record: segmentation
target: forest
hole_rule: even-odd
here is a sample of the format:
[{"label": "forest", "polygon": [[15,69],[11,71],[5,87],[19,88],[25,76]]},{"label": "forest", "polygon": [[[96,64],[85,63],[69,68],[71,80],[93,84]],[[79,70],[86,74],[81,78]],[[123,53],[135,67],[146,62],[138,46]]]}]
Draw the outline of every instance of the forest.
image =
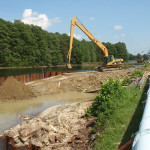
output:
[{"label": "forest", "polygon": [[[69,49],[69,37],[67,34],[53,33],[42,30],[42,28],[38,26],[30,25],[25,24],[19,20],[15,20],[14,23],[0,19],[0,66],[48,66],[64,64],[66,61],[67,54]],[[74,38],[73,43],[72,55],[71,59],[71,63],[76,64],[81,64],[84,62],[102,62],[103,58],[103,53],[97,45],[91,41],[82,40],[80,41]],[[107,48],[109,52],[109,55],[114,55],[115,58],[123,58],[127,62],[130,55],[127,50],[125,43],[119,42],[114,44],[108,43],[103,43]]]}]

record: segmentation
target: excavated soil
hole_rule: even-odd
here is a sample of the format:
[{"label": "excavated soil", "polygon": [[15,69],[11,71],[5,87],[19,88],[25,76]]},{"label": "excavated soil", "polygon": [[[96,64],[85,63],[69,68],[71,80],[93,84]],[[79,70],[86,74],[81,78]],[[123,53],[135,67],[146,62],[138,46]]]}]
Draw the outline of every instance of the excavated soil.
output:
[{"label": "excavated soil", "polygon": [[15,100],[19,100],[26,99],[37,96],[33,93],[31,88],[13,78],[14,77],[9,77],[4,83],[4,85],[0,86],[0,101]]},{"label": "excavated soil", "polygon": [[129,69],[125,69],[127,70],[122,70],[106,72],[96,72],[96,71],[80,73],[71,73],[60,75],[53,77],[48,78],[41,80],[36,81],[29,83],[26,84],[31,87],[34,92],[37,96],[44,95],[55,94],[60,93],[64,93],[69,91],[86,92],[93,92],[99,90],[102,83],[104,81],[111,77],[114,79],[119,78],[122,80],[126,77],[128,77],[132,74],[133,70]]}]

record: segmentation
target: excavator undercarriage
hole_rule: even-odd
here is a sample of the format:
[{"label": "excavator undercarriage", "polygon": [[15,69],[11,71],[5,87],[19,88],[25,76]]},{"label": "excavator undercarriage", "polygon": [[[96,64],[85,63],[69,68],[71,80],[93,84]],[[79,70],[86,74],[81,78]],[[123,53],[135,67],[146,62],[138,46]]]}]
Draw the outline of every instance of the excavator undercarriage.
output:
[{"label": "excavator undercarriage", "polygon": [[103,67],[105,66],[100,66],[96,67],[96,71],[102,72],[107,71],[121,70],[123,66],[122,67],[122,63],[121,65],[109,66],[107,66]]}]

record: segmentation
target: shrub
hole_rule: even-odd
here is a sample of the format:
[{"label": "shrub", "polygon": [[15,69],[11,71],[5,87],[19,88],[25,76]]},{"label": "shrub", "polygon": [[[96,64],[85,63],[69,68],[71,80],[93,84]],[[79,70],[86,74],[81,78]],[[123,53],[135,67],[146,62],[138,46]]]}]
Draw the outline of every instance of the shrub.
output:
[{"label": "shrub", "polygon": [[131,78],[126,77],[122,82],[122,86],[129,85],[130,85],[131,81]]},{"label": "shrub", "polygon": [[98,93],[98,96],[95,98],[93,103],[92,106],[87,109],[87,114],[90,115],[94,116],[99,118],[99,121],[103,122],[106,118],[109,118],[115,108],[116,107],[119,100],[119,96],[121,96],[123,92],[123,88],[119,79],[115,80],[115,81],[111,78],[110,77],[108,81],[103,83],[101,88]]},{"label": "shrub", "polygon": [[131,79],[136,77],[141,78],[143,75],[142,71],[138,70],[136,70],[132,73],[131,78]]},{"label": "shrub", "polygon": [[141,78],[143,75],[142,71],[138,70],[136,70],[132,73],[130,78],[126,77],[122,82],[122,84],[123,86],[128,85],[132,84],[131,83],[131,80],[134,78]]}]

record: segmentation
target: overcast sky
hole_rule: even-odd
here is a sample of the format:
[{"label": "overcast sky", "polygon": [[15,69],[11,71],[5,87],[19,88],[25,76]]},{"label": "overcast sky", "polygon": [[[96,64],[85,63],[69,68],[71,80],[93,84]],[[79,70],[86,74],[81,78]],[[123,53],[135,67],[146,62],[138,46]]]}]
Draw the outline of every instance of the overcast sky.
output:
[{"label": "overcast sky", "polygon": [[[150,0],[1,0],[0,7],[0,18],[1,18],[7,21],[22,20],[24,23],[37,25],[41,27],[49,32],[54,32],[65,33],[69,35],[71,18],[77,16],[90,32],[101,42],[108,42],[115,43],[120,41],[125,43],[129,52],[130,53],[135,54],[139,53],[144,54],[150,51]],[[84,33],[76,27],[75,30],[75,37],[80,40],[84,39],[89,40]]]}]

